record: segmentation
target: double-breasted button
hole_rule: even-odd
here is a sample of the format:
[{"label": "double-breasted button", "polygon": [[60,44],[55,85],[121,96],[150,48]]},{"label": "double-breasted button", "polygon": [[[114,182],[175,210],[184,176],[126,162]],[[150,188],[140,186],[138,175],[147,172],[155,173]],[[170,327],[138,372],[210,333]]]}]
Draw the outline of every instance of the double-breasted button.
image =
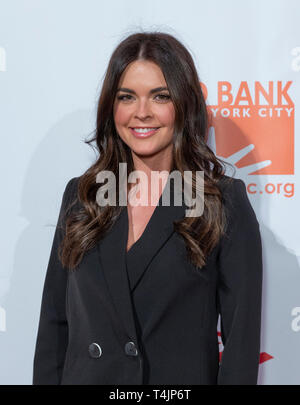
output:
[{"label": "double-breasted button", "polygon": [[102,352],[102,350],[99,344],[95,343],[93,343],[89,345],[89,353],[92,358],[99,358],[101,356]]},{"label": "double-breasted button", "polygon": [[134,343],[135,342],[127,342],[125,345],[125,353],[128,355],[133,356],[137,356],[138,354],[137,348],[136,347]]}]

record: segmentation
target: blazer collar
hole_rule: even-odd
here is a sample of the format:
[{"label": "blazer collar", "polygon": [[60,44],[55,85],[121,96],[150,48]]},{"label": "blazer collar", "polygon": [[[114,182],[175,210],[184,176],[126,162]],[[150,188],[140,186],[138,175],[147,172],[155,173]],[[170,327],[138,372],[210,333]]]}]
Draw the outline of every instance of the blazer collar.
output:
[{"label": "blazer collar", "polygon": [[[130,338],[137,342],[137,336],[134,318],[134,313],[131,298],[131,293],[145,273],[151,261],[174,232],[173,221],[178,220],[184,217],[186,206],[185,206],[182,192],[182,205],[176,206],[174,199],[176,193],[173,185],[169,177],[162,194],[156,207],[141,237],[132,246],[128,252],[126,252],[128,233],[128,217],[127,206],[124,206],[119,216],[110,230],[100,242],[97,246],[99,250],[99,256],[110,293],[117,311]],[[167,196],[169,186],[170,188],[170,206],[162,205],[164,200],[164,196]]]}]

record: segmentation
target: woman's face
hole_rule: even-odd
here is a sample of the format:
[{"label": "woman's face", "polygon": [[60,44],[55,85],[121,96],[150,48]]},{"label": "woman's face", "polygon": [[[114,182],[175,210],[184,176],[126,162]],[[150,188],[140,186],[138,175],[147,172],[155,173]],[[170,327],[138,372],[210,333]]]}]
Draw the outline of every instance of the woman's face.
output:
[{"label": "woman's face", "polygon": [[[174,106],[171,100],[163,74],[159,66],[150,61],[139,61],[133,62],[127,66],[121,77],[115,99],[114,106],[114,119],[117,132],[124,142],[129,146],[133,153],[141,157],[145,157],[159,154],[167,149],[173,147],[173,140],[175,113]],[[160,128],[157,130],[148,131],[148,128]]]}]

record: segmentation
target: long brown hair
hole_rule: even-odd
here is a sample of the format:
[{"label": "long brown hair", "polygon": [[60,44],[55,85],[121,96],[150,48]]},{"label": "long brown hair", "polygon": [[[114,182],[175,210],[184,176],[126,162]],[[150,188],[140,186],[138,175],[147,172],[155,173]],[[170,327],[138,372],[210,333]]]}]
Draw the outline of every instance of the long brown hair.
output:
[{"label": "long brown hair", "polygon": [[[131,149],[125,144],[116,131],[113,114],[113,106],[121,74],[129,64],[137,60],[147,60],[156,63],[163,72],[175,110],[175,126],[173,156],[173,169],[180,171],[182,177],[185,170],[195,171],[204,171],[204,213],[199,217],[187,217],[174,223],[174,230],[183,237],[189,258],[193,264],[200,268],[204,266],[207,257],[224,233],[226,222],[222,201],[222,194],[217,182],[225,173],[224,161],[216,157],[206,143],[210,121],[207,108],[197,72],[192,57],[184,45],[170,34],[158,32],[140,32],[128,36],[115,49],[110,59],[104,79],[98,103],[95,135],[85,143],[90,144],[95,141],[99,155],[96,161],[79,179],[77,196],[82,206],[79,211],[71,212],[66,221],[65,234],[60,248],[59,257],[64,267],[74,269],[80,262],[85,252],[94,246],[110,228],[122,210],[121,205],[101,207],[96,203],[96,193],[99,186],[96,182],[96,175],[103,170],[113,171],[118,182],[119,163],[126,162],[128,174],[134,170]],[[196,193],[196,183],[192,181],[193,193]]]}]

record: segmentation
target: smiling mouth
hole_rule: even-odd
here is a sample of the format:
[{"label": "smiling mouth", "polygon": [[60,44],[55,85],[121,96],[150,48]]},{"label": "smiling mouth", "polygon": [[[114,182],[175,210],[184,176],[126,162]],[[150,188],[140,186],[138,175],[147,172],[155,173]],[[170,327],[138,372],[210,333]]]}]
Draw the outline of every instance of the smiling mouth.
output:
[{"label": "smiling mouth", "polygon": [[160,128],[161,127],[148,127],[146,128],[130,127],[130,129],[133,135],[139,138],[144,138],[149,136],[157,132]]}]

